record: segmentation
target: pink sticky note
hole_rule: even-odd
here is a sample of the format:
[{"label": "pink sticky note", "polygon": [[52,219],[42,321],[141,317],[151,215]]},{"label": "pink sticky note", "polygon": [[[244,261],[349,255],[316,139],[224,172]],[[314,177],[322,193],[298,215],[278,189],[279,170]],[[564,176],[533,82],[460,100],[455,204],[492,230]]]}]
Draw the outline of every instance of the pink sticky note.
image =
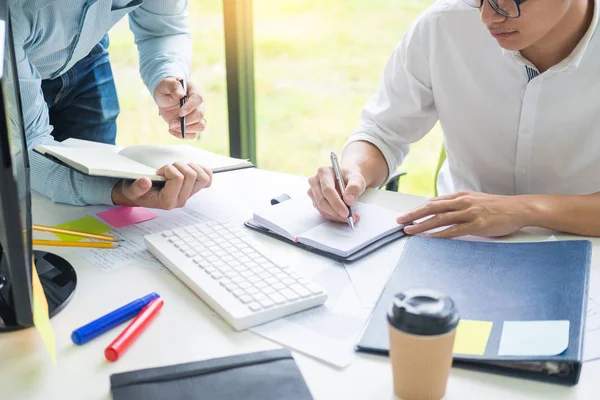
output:
[{"label": "pink sticky note", "polygon": [[135,207],[124,206],[98,213],[97,216],[108,223],[115,228],[120,228],[157,218],[159,216],[147,209],[142,207]]}]

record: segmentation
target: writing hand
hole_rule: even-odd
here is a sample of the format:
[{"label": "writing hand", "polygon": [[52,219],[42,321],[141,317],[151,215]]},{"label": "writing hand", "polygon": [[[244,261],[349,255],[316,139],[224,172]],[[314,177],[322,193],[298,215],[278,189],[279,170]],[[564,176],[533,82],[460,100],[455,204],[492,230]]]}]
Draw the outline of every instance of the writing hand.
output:
[{"label": "writing hand", "polygon": [[[205,130],[206,125],[204,100],[193,83],[189,81],[187,83],[187,94],[183,92],[183,88],[178,78],[174,77],[170,77],[162,79],[155,89],[155,99],[159,109],[159,113],[162,117],[169,125],[169,133],[178,138],[182,137],[180,117],[186,116],[186,132],[185,139],[192,139]],[[187,95],[187,99],[184,106],[180,108],[180,99]]]},{"label": "writing hand", "polygon": [[175,163],[171,165],[166,165],[162,167],[157,171],[157,175],[164,176],[167,180],[162,188],[153,187],[149,178],[141,178],[134,181],[124,180],[119,181],[114,187],[112,193],[113,203],[120,205],[139,206],[169,210],[176,208],[183,207],[189,198],[202,189],[210,187],[212,180],[212,170],[193,163],[186,164],[182,163]]},{"label": "writing hand", "polygon": [[[336,188],[335,175],[332,166],[323,166],[317,169],[317,173],[309,178],[309,183],[310,187],[307,192],[313,201],[313,205],[325,219],[334,221],[345,222],[349,214],[347,207],[355,205],[358,198],[365,190],[366,184],[364,177],[359,172],[343,167],[341,169],[342,175],[346,185],[345,192],[342,199]],[[354,223],[357,223],[360,219],[359,214],[353,213]]]},{"label": "writing hand", "polygon": [[403,229],[407,234],[414,235],[438,228],[447,227],[446,229],[434,232],[429,236],[440,238],[451,238],[468,235],[491,237],[504,236],[518,231],[527,225],[527,205],[521,196],[505,196],[466,191],[462,191],[450,195],[440,196],[429,201],[397,219],[397,223],[404,224],[430,217],[420,222],[407,226]]}]

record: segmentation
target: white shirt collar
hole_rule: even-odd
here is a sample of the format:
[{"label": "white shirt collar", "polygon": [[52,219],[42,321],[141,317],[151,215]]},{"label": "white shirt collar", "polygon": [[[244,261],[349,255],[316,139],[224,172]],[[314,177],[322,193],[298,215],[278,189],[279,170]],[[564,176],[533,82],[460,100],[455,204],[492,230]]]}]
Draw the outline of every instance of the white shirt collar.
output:
[{"label": "white shirt collar", "polygon": [[[570,55],[558,64],[552,67],[551,70],[563,70],[569,67],[578,68],[588,48],[590,42],[597,29],[599,23],[600,15],[598,8],[598,1],[594,1],[594,12],[592,21],[587,31]],[[503,55],[510,57],[520,64],[522,64],[534,69],[537,69],[530,61],[523,57],[520,51],[513,51],[502,48]]]}]

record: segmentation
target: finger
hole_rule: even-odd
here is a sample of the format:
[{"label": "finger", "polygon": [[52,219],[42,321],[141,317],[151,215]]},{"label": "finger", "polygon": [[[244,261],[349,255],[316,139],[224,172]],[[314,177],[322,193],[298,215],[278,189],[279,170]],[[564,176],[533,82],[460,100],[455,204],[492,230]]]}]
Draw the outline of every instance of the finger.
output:
[{"label": "finger", "polygon": [[[190,125],[202,122],[204,119],[204,113],[203,113],[196,109],[191,113],[187,115],[185,119],[186,123],[186,127]],[[173,130],[180,130],[181,124],[181,117],[177,116],[169,122],[169,128]]]},{"label": "finger", "polygon": [[329,167],[321,167],[318,171],[318,176],[320,187],[320,193],[315,193],[316,196],[321,195],[327,204],[322,204],[323,200],[317,197],[317,204],[329,213],[335,212],[342,219],[346,219],[349,213],[347,206],[342,199],[336,188],[336,185],[334,177],[333,168]]},{"label": "finger", "polygon": [[[191,139],[195,139],[198,135],[197,133],[192,132],[188,133],[186,129],[186,135],[184,139],[187,140]],[[180,139],[182,139],[182,135],[181,131],[177,132],[170,130],[169,131],[169,132],[171,135]]]},{"label": "finger", "polygon": [[[195,124],[186,123],[186,136],[189,132],[191,134],[195,134],[203,132],[206,126],[203,120],[202,122],[193,123]],[[180,125],[177,127],[170,126],[169,131],[172,131],[176,133],[181,133],[181,127]]]},{"label": "finger", "polygon": [[197,109],[202,105],[204,101],[202,97],[198,94],[196,93],[192,93],[194,94],[189,95],[184,105],[179,112],[179,116],[181,117],[185,116],[189,114],[193,111]]},{"label": "finger", "polygon": [[334,213],[332,214],[324,211],[319,208],[316,202],[317,201],[313,201],[313,205],[317,210],[321,216],[327,220],[341,222],[339,221],[343,221]]},{"label": "finger", "polygon": [[405,224],[433,215],[454,211],[461,209],[460,204],[455,200],[442,200],[438,201],[429,201],[423,205],[397,218],[397,222],[400,224]]},{"label": "finger", "polygon": [[213,179],[214,175],[212,170],[210,168],[202,166],[200,166],[206,173],[209,177],[209,181],[206,185],[205,188],[211,187]]},{"label": "finger", "polygon": [[365,190],[366,184],[363,178],[358,174],[347,174],[348,177],[346,181],[346,186],[343,198],[344,202],[352,207],[355,204],[358,198]]},{"label": "finger", "polygon": [[421,222],[406,226],[404,229],[405,233],[412,235],[422,233],[434,229],[460,223],[466,223],[472,221],[472,216],[465,211],[453,211],[451,212],[439,213]]},{"label": "finger", "polygon": [[347,207],[341,200],[338,195],[338,201],[345,210],[346,212],[345,216],[341,216],[333,209],[331,205],[328,201],[324,196],[322,192],[322,185],[319,177],[315,176],[311,178],[311,187],[315,203],[318,210],[323,212],[332,217],[326,219],[338,221],[343,221],[347,217],[348,213]]},{"label": "finger", "polygon": [[128,199],[133,200],[137,200],[145,195],[150,191],[152,187],[152,181],[148,178],[139,178],[133,182],[128,184],[123,185],[122,189],[123,193]]},{"label": "finger", "polygon": [[459,192],[455,192],[455,193],[448,194],[446,195],[442,195],[435,197],[429,200],[432,201],[451,200],[458,198],[460,196]]},{"label": "finger", "polygon": [[179,171],[184,176],[184,180],[179,193],[178,198],[178,206],[183,207],[192,194],[193,189],[197,179],[197,174],[195,170],[188,165],[180,162],[177,162],[173,164]]},{"label": "finger", "polygon": [[157,170],[157,175],[164,176],[167,180],[164,186],[159,192],[160,206],[165,209],[171,209],[177,207],[178,199],[179,194],[184,181],[184,175],[176,168],[172,165],[167,165]]},{"label": "finger", "polygon": [[475,234],[477,229],[478,229],[474,221],[469,222],[461,224],[454,225],[438,232],[432,233],[430,237],[439,238],[454,238],[468,235]]},{"label": "finger", "polygon": [[181,99],[186,95],[184,91],[183,86],[181,82],[181,78],[169,77],[164,79],[161,83],[159,90],[161,93],[169,95],[177,99]]},{"label": "finger", "polygon": [[208,174],[207,170],[198,165],[193,163],[189,163],[188,166],[196,172],[196,181],[194,184],[191,195],[195,194],[203,188],[210,186],[211,181],[213,176]]}]

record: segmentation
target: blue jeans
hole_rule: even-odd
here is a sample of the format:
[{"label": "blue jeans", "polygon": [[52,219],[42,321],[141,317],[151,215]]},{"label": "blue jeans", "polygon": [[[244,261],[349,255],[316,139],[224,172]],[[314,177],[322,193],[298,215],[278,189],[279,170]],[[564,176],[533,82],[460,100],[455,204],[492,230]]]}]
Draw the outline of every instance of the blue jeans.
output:
[{"label": "blue jeans", "polygon": [[62,141],[68,138],[75,138],[111,144],[115,144],[116,132],[116,119],[120,110],[110,62],[108,50],[109,43],[108,34],[100,41],[87,55],[59,77],[42,81],[42,90],[49,109],[50,124],[54,127],[52,134],[57,141]]}]

